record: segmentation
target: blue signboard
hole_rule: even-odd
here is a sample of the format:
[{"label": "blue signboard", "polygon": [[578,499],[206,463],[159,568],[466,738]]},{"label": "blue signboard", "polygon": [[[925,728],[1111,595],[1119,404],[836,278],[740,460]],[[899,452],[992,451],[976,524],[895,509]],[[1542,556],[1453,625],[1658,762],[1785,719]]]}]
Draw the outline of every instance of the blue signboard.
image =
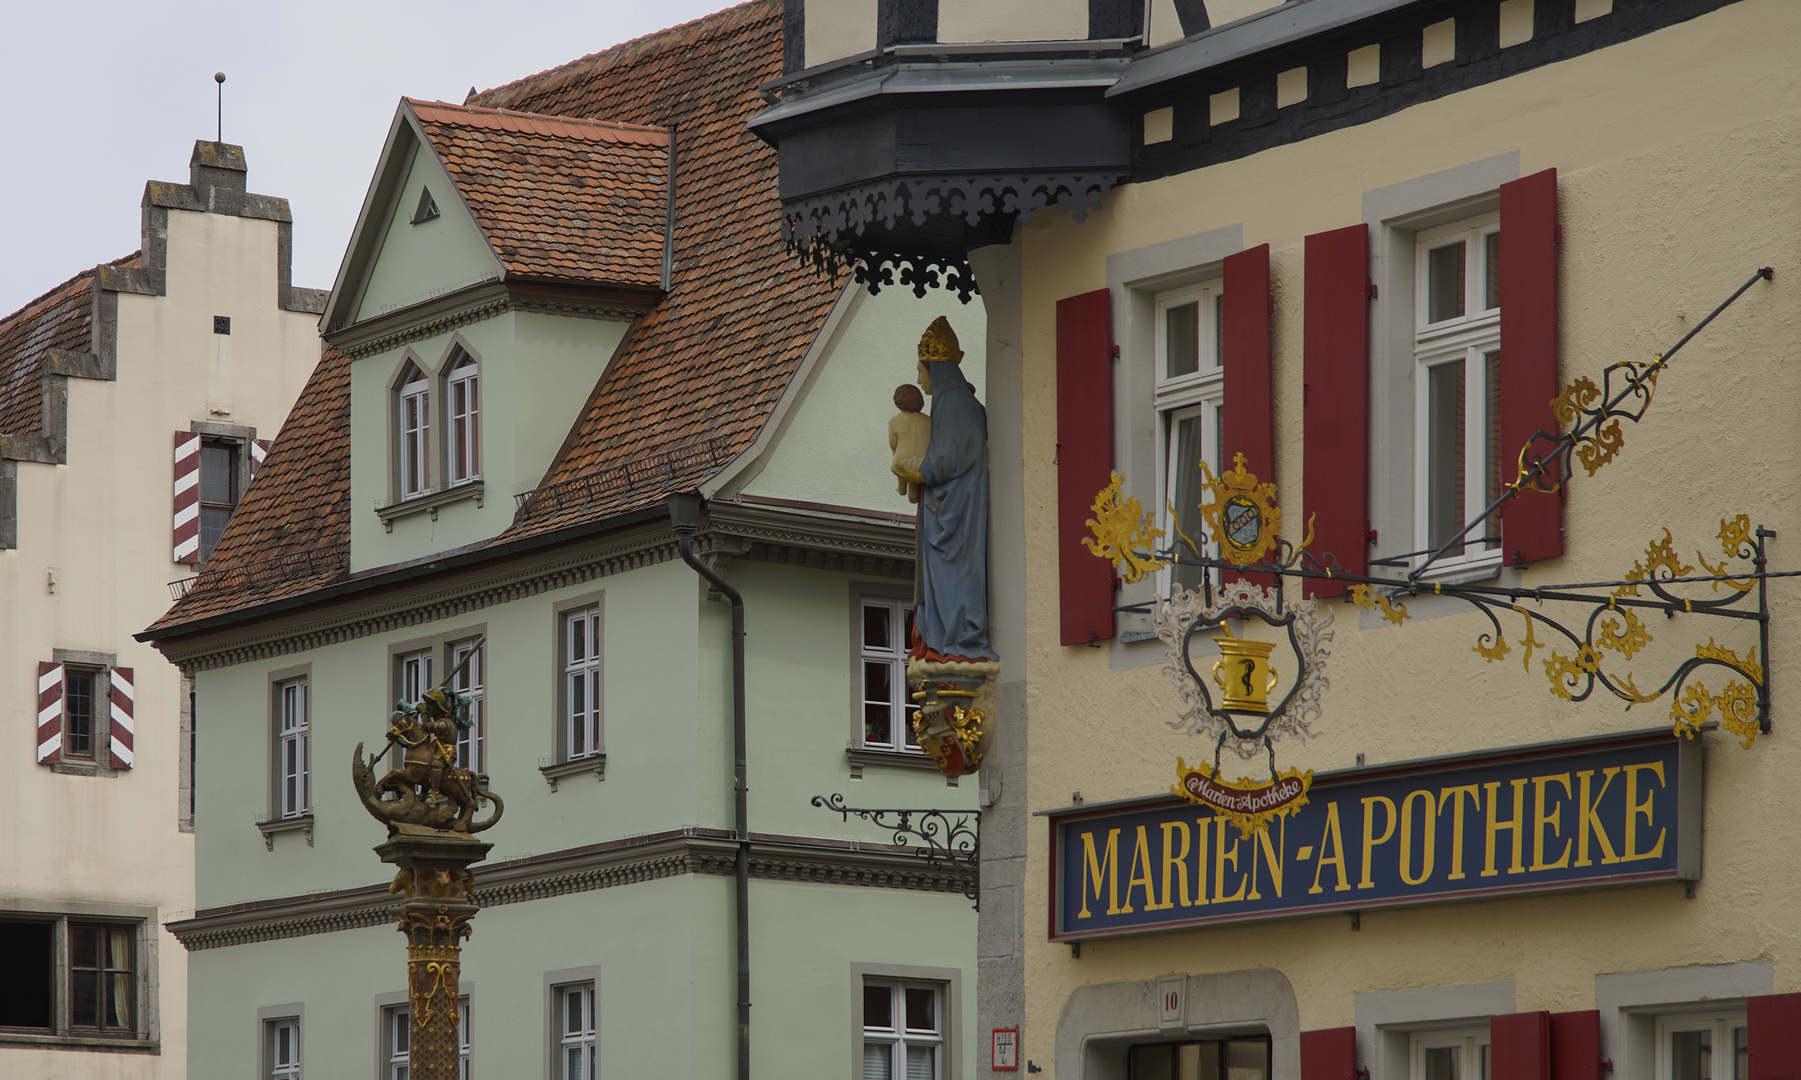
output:
[{"label": "blue signboard", "polygon": [[1650,881],[1699,879],[1701,846],[1701,743],[1658,731],[1347,770],[1316,775],[1306,806],[1249,836],[1205,806],[1169,797],[1051,811],[1053,874],[1051,938],[1065,940],[1275,917]]}]

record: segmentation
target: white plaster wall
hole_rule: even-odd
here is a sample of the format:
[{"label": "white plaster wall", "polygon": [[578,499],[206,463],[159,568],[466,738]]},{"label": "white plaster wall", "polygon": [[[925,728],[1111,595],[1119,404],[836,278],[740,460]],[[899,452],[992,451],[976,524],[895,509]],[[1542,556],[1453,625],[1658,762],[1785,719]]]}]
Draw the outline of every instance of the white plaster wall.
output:
[{"label": "white plaster wall", "polygon": [[877,0],[826,0],[806,5],[805,11],[805,63],[807,67],[815,67],[840,58],[871,50],[876,47]]},{"label": "white plaster wall", "polygon": [[1083,40],[1088,36],[1088,0],[993,0],[984,3],[940,4],[937,41],[949,43],[1032,40]]},{"label": "white plaster wall", "polygon": [[952,293],[933,289],[921,300],[908,289],[889,287],[876,296],[863,296],[832,351],[821,359],[821,367],[804,399],[797,404],[765,468],[742,488],[745,494],[912,514],[914,507],[891,481],[892,454],[887,443],[888,422],[897,412],[891,396],[898,384],[915,382],[918,339],[939,314],[948,317],[966,355],[961,368],[984,402],[986,314],[978,298],[966,306]]},{"label": "white plaster wall", "polygon": [[[156,619],[171,603],[166,583],[191,572],[171,561],[172,435],[200,419],[255,427],[260,438],[273,438],[319,354],[315,315],[280,311],[277,305],[276,223],[191,212],[169,212],[167,296],[120,296],[116,383],[70,378],[67,465],[18,462],[19,546],[0,557],[0,722],[7,748],[0,760],[0,894],[25,911],[77,900],[154,907],[164,919],[193,908],[193,837],[178,831],[179,673],[153,649],[130,636]],[[57,774],[35,763],[36,664],[60,648],[116,653],[118,665],[136,669],[135,768],[111,778]],[[153,922],[162,1052],[156,1056],[0,1049],[0,1072],[9,1078],[181,1078],[186,1071],[186,952]],[[212,334],[214,314],[233,318],[230,338]]]},{"label": "white plaster wall", "polygon": [[[1364,192],[1518,150],[1522,175],[1557,167],[1562,221],[1563,379],[1664,350],[1761,265],[1778,269],[1675,359],[1643,424],[1627,425],[1622,455],[1593,479],[1578,471],[1567,502],[1567,556],[1521,575],[1523,585],[1617,577],[1669,526],[1679,555],[1717,557],[1719,519],[1742,512],[1782,534],[1772,550],[1776,570],[1801,565],[1782,545],[1801,528],[1801,439],[1792,420],[1801,399],[1801,310],[1795,291],[1801,235],[1801,76],[1787,54],[1801,27],[1801,9],[1783,0],[1745,0],[1679,26],[1303,142],[1116,192],[1086,224],[1047,214],[1024,229],[1025,480],[1032,810],[1063,806],[1078,788],[1087,803],[1165,791],[1176,755],[1196,756],[1196,742],[1165,727],[1177,701],[1158,665],[1111,671],[1108,652],[1057,645],[1055,301],[1105,286],[1105,256],[1222,227],[1243,226],[1244,245],[1272,244],[1278,479],[1289,540],[1300,541],[1303,237],[1362,221]],[[1302,1030],[1353,1024],[1356,993],[1510,980],[1521,1011],[1595,1009],[1597,974],[1770,959],[1776,992],[1801,991],[1801,948],[1790,919],[1801,875],[1801,797],[1790,780],[1801,768],[1800,714],[1777,689],[1773,734],[1747,752],[1724,736],[1707,737],[1706,875],[1692,900],[1675,884],[1364,913],[1358,932],[1342,914],[1083,944],[1080,957],[1045,940],[1047,832],[1027,833],[1025,1054],[1040,1063],[1075,988],[1169,974],[1277,967],[1294,983]],[[1514,652],[1492,666],[1472,652],[1480,616],[1452,613],[1387,629],[1332,601],[1336,621],[1323,714],[1312,742],[1280,744],[1280,765],[1321,769],[1574,737],[1667,724],[1667,701],[1623,713],[1612,698],[1574,705],[1551,695],[1540,652],[1522,672],[1518,620],[1506,626]],[[1711,634],[1742,651],[1755,635],[1681,617],[1649,625],[1661,654],[1634,657],[1640,685]],[[1794,586],[1773,583],[1773,686],[1796,683]],[[1441,611],[1423,599],[1408,604],[1418,617]]]}]

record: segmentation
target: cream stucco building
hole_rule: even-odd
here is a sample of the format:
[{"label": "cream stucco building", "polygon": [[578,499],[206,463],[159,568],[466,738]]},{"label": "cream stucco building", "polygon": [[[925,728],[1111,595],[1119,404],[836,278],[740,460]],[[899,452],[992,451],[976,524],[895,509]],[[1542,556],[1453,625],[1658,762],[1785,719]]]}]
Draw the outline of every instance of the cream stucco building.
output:
[{"label": "cream stucco building", "polygon": [[[995,640],[1002,657],[1002,723],[987,770],[980,947],[980,1076],[1008,1069],[990,1039],[1015,1047],[1020,1070],[1078,1078],[1777,1077],[1801,1075],[1796,895],[1793,584],[1770,580],[1768,624],[1698,615],[1730,587],[1699,581],[1669,610],[1641,611],[1650,642],[1623,642],[1625,578],[1650,572],[1707,576],[1761,544],[1773,571],[1795,570],[1795,357],[1801,9],[1783,0],[1340,0],[882,5],[810,1],[790,26],[789,73],[752,127],[780,150],[789,235],[853,257],[974,274],[987,310]],[[1215,741],[1172,728],[1184,710],[1148,605],[1198,578],[1167,570],[1122,587],[1082,545],[1094,496],[1116,470],[1158,527],[1193,532],[1201,460],[1222,471],[1238,453],[1279,492],[1283,539],[1342,573],[1392,582],[1361,599],[1323,576],[1286,582],[1287,604],[1312,595],[1331,624],[1317,716],[1272,743],[1275,767],[1313,772],[1312,802],[1261,841],[1171,794],[1179,760],[1214,762]],[[1498,493],[1562,387],[1624,361],[1652,364],[1743,285],[1743,295],[1658,372],[1655,401],[1556,496],[1525,495],[1464,543],[1454,537]],[[1707,692],[1655,693],[1672,673],[1723,648],[1738,667],[1696,676]],[[1258,744],[1244,759],[1224,748],[1222,778],[1268,778],[1270,758]],[[1599,581],[1600,610],[1552,602],[1551,586]],[[1578,640],[1526,635],[1525,609],[1565,620]],[[1493,588],[1498,622],[1438,589]],[[1673,710],[1739,726],[1683,740]],[[1749,714],[1696,705],[1735,681]],[[1203,636],[1191,644],[1200,679],[1220,652]]]},{"label": "cream stucco building", "polygon": [[316,322],[325,294],[289,283],[291,220],[287,200],[248,193],[242,148],[199,141],[187,184],[149,182],[144,195],[141,251],[81,273],[0,321],[0,694],[5,741],[0,769],[0,959],[8,983],[0,998],[0,1074],[10,1078],[185,1077],[187,1056],[186,956],[160,924],[193,908],[192,712],[181,672],[131,636],[169,604],[169,579],[186,577],[205,557],[320,354]]}]

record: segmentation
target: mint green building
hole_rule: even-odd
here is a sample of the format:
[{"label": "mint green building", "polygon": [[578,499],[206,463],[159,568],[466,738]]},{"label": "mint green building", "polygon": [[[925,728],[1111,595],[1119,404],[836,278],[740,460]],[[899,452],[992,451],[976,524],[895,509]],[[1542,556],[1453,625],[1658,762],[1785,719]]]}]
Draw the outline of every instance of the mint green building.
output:
[{"label": "mint green building", "polygon": [[196,691],[196,912],[169,927],[189,952],[192,1078],[406,1076],[405,946],[389,915],[389,871],[370,850],[385,834],[358,803],[348,772],[354,746],[379,747],[392,705],[448,678],[475,703],[458,754],[506,803],[475,885],[481,908],[461,966],[468,1076],[565,1078],[733,1076],[738,1052],[731,605],[679,557],[667,506],[672,492],[704,497],[694,550],[743,597],[747,634],[750,1076],[948,1079],[975,1075],[975,882],[960,866],[924,860],[882,828],[810,804],[835,793],[853,807],[940,809],[973,819],[985,796],[974,777],[949,782],[908,740],[901,677],[913,576],[911,507],[889,470],[893,387],[912,379],[914,342],[933,316],[949,315],[982,387],[982,309],[938,290],[882,289],[799,267],[776,233],[775,160],[742,123],[781,64],[781,4],[748,4],[452,105],[402,101],[321,325],[329,348],[205,569],[146,637],[193,676]]}]

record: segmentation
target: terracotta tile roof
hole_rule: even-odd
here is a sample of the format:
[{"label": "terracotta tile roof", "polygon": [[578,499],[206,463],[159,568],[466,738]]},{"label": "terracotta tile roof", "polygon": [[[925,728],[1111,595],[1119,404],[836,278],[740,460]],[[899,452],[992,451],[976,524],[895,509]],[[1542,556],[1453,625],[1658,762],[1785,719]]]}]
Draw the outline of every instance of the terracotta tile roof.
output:
[{"label": "terracotta tile roof", "polygon": [[186,583],[186,593],[151,627],[152,631],[243,607],[298,595],[345,577],[348,569],[350,463],[349,444],[349,358],[328,346],[275,440],[255,481],[250,484],[202,573]]},{"label": "terracotta tile roof", "polygon": [[[619,132],[676,131],[677,218],[672,289],[630,332],[536,496],[497,543],[660,504],[672,490],[690,490],[754,440],[836,300],[843,281],[803,269],[780,244],[776,157],[744,124],[762,104],[755,87],[780,73],[782,0],[757,0],[478,95],[462,131],[540,137],[501,125],[542,127],[558,117],[584,132],[585,144],[661,149],[617,139],[587,137],[580,121],[604,117]],[[328,566],[348,545],[348,363],[329,350],[207,565],[216,577],[196,585],[148,634],[222,613],[304,593],[346,577]],[[433,113],[457,107],[430,104]]]},{"label": "terracotta tile roof", "polygon": [[[90,268],[59,284],[0,321],[0,433],[18,435],[46,435],[42,413],[44,372],[41,361],[46,351],[57,348],[82,353],[92,351],[90,329],[95,271]],[[112,262],[114,266],[134,267],[139,266],[139,252]]]},{"label": "terracotta tile roof", "polygon": [[664,127],[675,131],[677,210],[672,293],[640,321],[603,378],[568,447],[544,480],[555,489],[581,489],[581,498],[534,498],[507,538],[589,521],[659,501],[671,490],[692,488],[755,438],[839,293],[841,281],[804,270],[781,247],[776,155],[745,126],[748,117],[763,106],[755,87],[781,73],[781,0],[757,0],[478,95],[471,104]]},{"label": "terracotta tile roof", "polygon": [[573,119],[406,99],[509,276],[648,287],[660,286],[666,209],[667,133],[654,127]]}]

